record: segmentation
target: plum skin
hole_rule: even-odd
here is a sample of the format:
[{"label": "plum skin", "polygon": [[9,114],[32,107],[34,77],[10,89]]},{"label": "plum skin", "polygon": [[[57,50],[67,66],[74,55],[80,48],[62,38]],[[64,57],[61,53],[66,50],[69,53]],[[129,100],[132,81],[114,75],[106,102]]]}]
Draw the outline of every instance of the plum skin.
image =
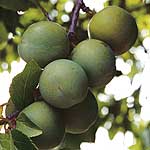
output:
[{"label": "plum skin", "polygon": [[18,52],[21,58],[27,62],[31,61],[33,59],[42,67],[44,67],[51,62],[57,59],[63,58],[67,58],[67,57],[69,53],[69,42],[66,31],[65,30],[63,27],[56,23],[47,21],[40,21],[29,26],[25,32],[24,33],[22,37],[21,43],[19,43],[18,48]]},{"label": "plum skin", "polygon": [[115,61],[115,57],[113,52],[109,46],[105,43],[101,41],[94,39],[88,39],[90,40],[85,40],[79,43],[73,50],[71,56],[72,60],[82,66],[86,73],[88,77],[89,82],[89,86],[93,88],[101,87],[105,86],[108,82],[110,82],[113,77],[114,77],[116,70]]},{"label": "plum skin", "polygon": [[76,134],[80,134],[86,132],[95,122],[97,118],[98,114],[98,105],[96,99],[93,94],[89,91],[87,96],[84,100],[84,101],[67,109],[64,109],[63,114],[64,121],[66,126],[66,132],[69,133]]},{"label": "plum skin", "polygon": [[125,10],[119,7],[115,6],[110,6],[105,8],[93,16],[89,23],[88,28],[89,37],[93,39],[96,39],[101,40],[107,43],[112,49],[115,53],[115,55],[120,55],[127,51],[132,47],[135,42],[137,38],[138,32],[138,30],[135,19]]},{"label": "plum skin", "polygon": [[88,79],[86,74],[81,66],[74,62],[70,60],[64,59],[60,59],[52,62],[45,67],[40,77],[39,86],[39,87],[41,94],[45,101],[54,106],[60,108],[68,108],[78,103],[82,102],[87,95],[88,89]]},{"label": "plum skin", "polygon": [[19,114],[20,116],[22,112],[23,113],[36,125],[41,129],[43,133],[40,135],[36,137],[33,137],[31,138],[36,145],[41,149],[46,149],[53,148],[60,144],[60,143],[64,136],[65,132],[65,128],[64,123],[60,114],[59,110],[47,104],[43,101],[39,101],[31,104],[22,110],[23,111]]}]

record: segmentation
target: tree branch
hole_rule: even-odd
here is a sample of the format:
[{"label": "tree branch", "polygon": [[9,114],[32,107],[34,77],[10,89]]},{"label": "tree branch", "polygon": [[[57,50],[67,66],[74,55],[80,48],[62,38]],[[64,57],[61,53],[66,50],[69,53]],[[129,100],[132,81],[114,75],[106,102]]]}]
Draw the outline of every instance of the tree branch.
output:
[{"label": "tree branch", "polygon": [[48,12],[42,7],[38,0],[35,0],[37,5],[40,9],[46,18],[50,21],[51,21],[51,19]]},{"label": "tree branch", "polygon": [[[7,118],[0,117],[0,125],[3,125],[5,130],[5,132],[7,132],[12,129],[16,128],[16,119],[19,113],[19,111],[17,111],[7,116],[5,117]],[[8,124],[8,128],[7,126]]]},{"label": "tree branch", "polygon": [[82,0],[82,3],[81,7],[82,11],[87,13],[88,15],[93,16],[96,12],[92,10],[88,7],[87,7],[83,1],[84,0]]},{"label": "tree branch", "polygon": [[11,120],[15,118],[17,118],[17,116],[18,116],[20,112],[18,111],[16,111],[11,114],[5,117],[10,120]]},{"label": "tree branch", "polygon": [[75,30],[77,23],[79,15],[79,12],[82,4],[82,0],[77,0],[77,1],[73,9],[73,12],[71,17],[72,19],[71,20],[71,24],[69,29],[68,36],[69,39],[72,44],[76,43],[77,38],[76,37]]},{"label": "tree branch", "polygon": [[90,11],[90,8],[85,6],[84,2],[82,1],[84,0],[77,0],[75,5],[73,9],[73,12],[71,18],[71,23],[68,34],[68,37],[73,46],[75,46],[76,42],[77,42],[77,38],[75,33],[76,25],[77,27],[77,23],[79,16],[79,12],[81,8],[84,12],[85,12],[91,15],[95,14],[94,13],[91,9]]}]

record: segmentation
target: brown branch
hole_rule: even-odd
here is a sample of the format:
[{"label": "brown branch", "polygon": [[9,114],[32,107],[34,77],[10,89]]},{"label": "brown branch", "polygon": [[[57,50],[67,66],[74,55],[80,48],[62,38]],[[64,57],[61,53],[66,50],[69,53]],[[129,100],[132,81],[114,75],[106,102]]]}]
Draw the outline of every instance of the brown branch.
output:
[{"label": "brown branch", "polygon": [[81,8],[83,12],[85,12],[92,17],[96,12],[92,10],[84,4],[83,0],[82,3]]},{"label": "brown branch", "polygon": [[75,44],[77,40],[75,32],[76,27],[79,15],[79,12],[82,4],[82,0],[77,0],[77,1],[73,9],[73,12],[71,18],[71,23],[68,34],[68,37],[71,43],[74,45],[74,42]]},{"label": "brown branch", "polygon": [[5,103],[1,105],[3,107],[9,104],[7,103]]},{"label": "brown branch", "polygon": [[48,12],[43,8],[38,0],[35,0],[37,5],[40,9],[46,18],[50,21],[51,21],[51,19]]},{"label": "brown branch", "polygon": [[73,9],[73,12],[71,18],[71,22],[68,34],[68,37],[72,45],[75,46],[77,42],[77,38],[75,33],[76,25],[77,27],[77,23],[79,16],[79,12],[81,8],[84,12],[85,12],[90,15],[92,15],[95,13],[91,10],[90,9],[90,8],[85,6],[84,2],[82,1],[84,0],[77,0],[75,5]]}]

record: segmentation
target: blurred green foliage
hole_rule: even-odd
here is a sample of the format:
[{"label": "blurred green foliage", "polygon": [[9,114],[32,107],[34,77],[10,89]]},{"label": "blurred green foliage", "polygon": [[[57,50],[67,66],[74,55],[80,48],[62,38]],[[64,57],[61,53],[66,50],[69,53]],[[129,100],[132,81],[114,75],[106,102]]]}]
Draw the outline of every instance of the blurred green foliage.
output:
[{"label": "blurred green foliage", "polygon": [[[136,116],[140,114],[141,110],[141,106],[139,103],[139,94],[140,86],[133,94],[134,99],[134,103],[132,107],[128,107],[127,98],[123,99],[120,101],[116,101],[114,97],[110,97],[109,102],[104,102],[98,99],[99,109],[99,114],[100,118],[99,126],[105,126],[107,122],[112,125],[108,128],[110,137],[113,138],[115,134],[119,131],[125,132],[128,131],[132,131],[136,139],[136,144],[131,147],[131,150],[150,150],[150,125],[141,121],[137,123],[134,118],[136,114]],[[21,37],[23,33],[29,25],[35,22],[42,20],[47,20],[43,14],[40,9],[36,5],[32,4],[22,8],[22,11],[19,11],[8,9],[1,4],[3,1],[0,0],[0,61],[0,71],[8,70],[9,72],[11,69],[11,65],[10,65],[13,60],[19,60],[19,58],[17,50],[17,46],[20,41]],[[147,37],[150,37],[150,3],[145,3],[141,0],[109,0],[103,5],[107,6],[112,5],[117,5],[125,9],[131,13],[136,19],[139,31],[137,42],[135,44],[136,47],[142,45],[142,41]],[[65,5],[68,0],[45,0],[44,1],[40,0],[40,4],[47,10],[53,21],[57,22],[62,25],[68,30],[70,25],[71,11],[65,11]],[[90,18],[88,15],[82,13],[79,18],[78,25],[76,30],[76,34],[78,38],[78,42],[88,37],[87,32],[87,28],[88,22]],[[133,77],[138,73],[142,72],[142,69],[139,69],[137,65],[137,61],[134,56],[134,54],[130,52],[127,52],[120,57],[125,61],[132,60],[133,64],[131,70],[131,71],[128,75],[132,81]],[[97,97],[97,93],[104,93],[104,88],[94,92]],[[110,111],[106,114],[102,113],[102,108],[106,108]],[[62,19],[64,15],[69,19],[64,20]],[[4,67],[4,64],[8,64],[8,67]],[[74,0],[69,0],[70,1],[74,2]],[[144,31],[144,34],[141,33]]]}]

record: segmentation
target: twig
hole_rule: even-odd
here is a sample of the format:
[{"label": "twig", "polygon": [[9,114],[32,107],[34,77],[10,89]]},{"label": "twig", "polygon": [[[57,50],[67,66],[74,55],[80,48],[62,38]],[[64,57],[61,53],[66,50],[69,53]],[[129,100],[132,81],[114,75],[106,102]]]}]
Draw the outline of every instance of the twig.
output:
[{"label": "twig", "polygon": [[35,0],[37,5],[45,16],[50,22],[51,20],[51,19],[48,12],[42,7],[38,0]]},{"label": "twig", "polygon": [[9,122],[9,119],[7,118],[0,117],[0,125],[4,125],[4,124]]},{"label": "twig", "polygon": [[5,103],[1,105],[3,107],[9,104],[7,103]]},{"label": "twig", "polygon": [[17,117],[19,113],[19,111],[16,111],[11,114],[5,117],[10,120],[11,120]]},{"label": "twig", "polygon": [[77,1],[73,9],[73,12],[71,17],[72,19],[71,18],[71,23],[68,34],[68,37],[71,43],[74,44],[76,42],[77,38],[76,37],[75,30],[77,23],[79,15],[79,12],[82,4],[82,0],[77,0]]},{"label": "twig", "polygon": [[90,8],[85,6],[84,2],[82,1],[84,0],[77,0],[75,5],[73,9],[73,12],[71,17],[72,19],[71,18],[71,23],[68,34],[68,37],[73,46],[75,45],[77,41],[77,37],[76,36],[75,31],[77,24],[77,23],[79,16],[79,12],[81,8],[84,12],[85,12],[91,15],[92,15],[94,14],[92,10],[90,10]]},{"label": "twig", "polygon": [[[19,113],[19,111],[17,111],[13,113],[12,114],[7,116],[6,118],[0,117],[0,125],[3,125],[6,133],[10,131],[8,130],[11,130],[15,128],[16,128],[16,119]],[[8,124],[8,128],[7,126]]]},{"label": "twig", "polygon": [[96,12],[92,10],[88,7],[87,7],[83,1],[84,0],[82,0],[82,3],[81,7],[82,11],[87,13],[88,15],[93,16]]}]

